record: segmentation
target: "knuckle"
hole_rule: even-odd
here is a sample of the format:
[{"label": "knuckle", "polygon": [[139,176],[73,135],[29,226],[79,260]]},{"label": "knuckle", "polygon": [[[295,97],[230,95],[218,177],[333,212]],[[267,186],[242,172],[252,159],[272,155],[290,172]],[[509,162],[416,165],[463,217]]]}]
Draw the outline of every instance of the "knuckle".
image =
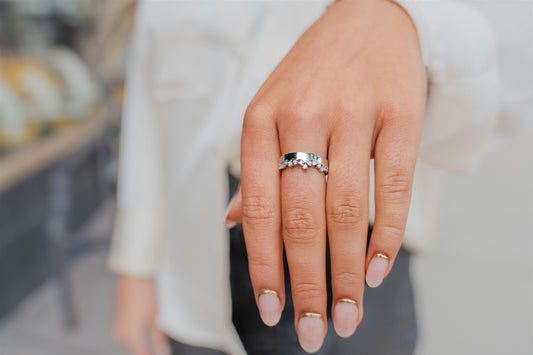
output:
[{"label": "knuckle", "polygon": [[342,271],[332,275],[334,283],[343,285],[354,286],[361,284],[364,279],[364,276],[362,272],[354,271]]},{"label": "knuckle", "polygon": [[402,223],[385,223],[380,227],[381,229],[381,234],[387,236],[392,239],[399,239],[399,240],[403,239],[404,233],[404,227]]},{"label": "knuckle", "polygon": [[258,100],[253,100],[249,105],[246,110],[243,123],[243,131],[250,132],[254,132],[259,130],[263,130],[266,125],[265,123],[274,116],[273,114],[273,110],[270,105],[262,101]]},{"label": "knuckle", "polygon": [[336,108],[338,113],[340,117],[350,118],[357,117],[361,111],[361,107],[360,107],[362,103],[358,100],[350,96],[348,97],[343,97],[337,102],[337,106]]},{"label": "knuckle", "polygon": [[401,168],[396,168],[390,173],[386,176],[383,182],[380,187],[380,190],[383,198],[390,201],[398,201],[403,202],[409,198],[412,184],[411,179],[411,175],[407,169]]},{"label": "knuckle", "polygon": [[361,199],[346,196],[339,198],[337,202],[336,200],[333,204],[328,210],[328,216],[331,222],[338,225],[346,225],[351,226],[358,225],[362,224],[365,217],[365,214]]},{"label": "knuckle", "polygon": [[304,243],[314,239],[320,227],[316,224],[316,219],[311,212],[311,211],[305,208],[298,207],[294,207],[286,210],[283,222],[283,232],[285,240],[291,242],[300,242]]},{"label": "knuckle", "polygon": [[325,289],[318,284],[313,282],[299,282],[291,286],[294,297],[297,297],[303,299],[310,299],[323,297],[325,293]]},{"label": "knuckle", "polygon": [[275,217],[274,208],[267,200],[264,196],[250,196],[242,199],[242,215],[243,221],[248,221],[254,223],[260,222],[269,223],[273,221]]},{"label": "knuckle", "polygon": [[397,122],[402,122],[409,121],[418,117],[421,111],[420,106],[417,101],[408,97],[406,98],[402,97],[390,100],[383,106],[382,115],[387,118],[387,120],[394,123]]},{"label": "knuckle", "polygon": [[260,257],[254,256],[253,258],[249,257],[249,267],[251,272],[256,273],[262,275],[271,275],[278,270],[277,269],[277,268],[271,260],[264,260],[266,259]]},{"label": "knuckle", "polygon": [[296,130],[300,130],[306,127],[311,123],[317,118],[315,104],[312,103],[312,101],[306,98],[301,99],[297,100],[289,106],[286,116],[290,119],[290,127]]},{"label": "knuckle", "polygon": [[267,117],[271,117],[273,114],[273,110],[270,104],[268,104],[265,100],[259,99],[253,99],[248,106],[245,113],[245,118],[252,121],[257,120],[261,120]]}]

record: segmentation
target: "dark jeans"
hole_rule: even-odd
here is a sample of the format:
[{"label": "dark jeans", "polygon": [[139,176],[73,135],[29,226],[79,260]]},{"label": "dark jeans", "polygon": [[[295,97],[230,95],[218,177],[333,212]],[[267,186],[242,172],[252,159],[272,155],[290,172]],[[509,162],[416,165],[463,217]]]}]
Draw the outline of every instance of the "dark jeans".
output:
[{"label": "dark jeans", "polygon": [[[377,289],[366,288],[364,299],[364,319],[352,337],[348,339],[342,339],[335,334],[329,311],[331,307],[330,263],[328,251],[327,262],[328,288],[328,332],[322,348],[317,354],[330,355],[388,355],[412,354],[416,343],[417,330],[412,285],[409,272],[410,253],[402,248],[389,275]],[[230,231],[230,260],[231,268],[230,277],[232,296],[233,322],[246,350],[249,355],[295,355],[306,354],[299,346],[294,326],[294,316],[289,275],[285,260],[286,305],[279,324],[271,328],[262,323],[257,309],[249,276],[246,250],[241,226],[237,226]],[[216,350],[192,347],[173,341],[172,346],[174,355],[190,354],[205,355],[224,354]],[[234,192],[237,183],[233,178],[231,187]]]}]

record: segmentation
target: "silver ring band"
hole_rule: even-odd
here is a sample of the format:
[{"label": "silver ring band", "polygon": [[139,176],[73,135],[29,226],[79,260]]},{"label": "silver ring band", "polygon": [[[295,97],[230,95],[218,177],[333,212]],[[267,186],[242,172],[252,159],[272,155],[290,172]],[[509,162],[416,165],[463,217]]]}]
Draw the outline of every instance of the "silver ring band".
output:
[{"label": "silver ring band", "polygon": [[279,170],[282,170],[289,167],[299,166],[306,170],[309,167],[314,167],[326,175],[328,174],[328,169],[327,162],[323,161],[320,155],[312,153],[302,152],[294,152],[283,155],[280,159]]}]

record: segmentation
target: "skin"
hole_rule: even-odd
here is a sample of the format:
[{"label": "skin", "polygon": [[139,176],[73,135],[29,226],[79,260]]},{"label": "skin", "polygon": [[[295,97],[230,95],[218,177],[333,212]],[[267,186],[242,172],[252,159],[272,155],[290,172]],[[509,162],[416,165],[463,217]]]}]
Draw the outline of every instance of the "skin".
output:
[{"label": "skin", "polygon": [[[241,147],[241,188],[229,208],[228,221],[242,222],[248,252],[250,275],[257,297],[263,289],[278,291],[283,308],[285,298],[284,293],[282,253],[284,247],[287,254],[295,312],[295,327],[298,332],[300,316],[307,311],[326,316],[326,272],[325,268],[326,232],[330,247],[333,300],[348,299],[356,301],[359,307],[352,329],[361,321],[365,275],[376,252],[389,257],[382,276],[388,274],[401,245],[409,207],[413,176],[424,116],[427,80],[421,56],[416,29],[402,8],[388,0],[346,0],[336,2],[305,32],[263,85],[249,106],[244,119]],[[279,172],[277,167],[281,155],[294,151],[314,152],[329,160],[328,180],[316,169],[289,168]],[[367,254],[369,167],[371,157],[375,162],[375,189],[376,217]],[[306,351],[313,352],[318,348],[304,339],[308,335],[299,333],[300,342]],[[370,286],[379,286],[375,273],[366,277]],[[325,336],[327,323],[324,318],[323,332]],[[338,322],[332,309],[335,328]]]},{"label": "skin", "polygon": [[116,290],[116,297],[113,330],[113,337],[120,343],[133,355],[165,355],[170,354],[170,350],[167,336],[161,331],[157,327],[155,322],[157,310],[157,299],[154,284],[151,278],[138,277],[125,275],[117,275]]},{"label": "skin", "polygon": [[[327,331],[326,306],[327,301],[325,256],[327,237],[330,246],[334,325],[340,336],[349,336],[361,321],[365,275],[370,286],[379,286],[369,268],[377,252],[389,257],[382,276],[389,273],[402,242],[409,206],[416,159],[422,128],[427,90],[427,80],[415,27],[403,9],[390,0],[341,0],[336,2],[304,33],[262,86],[248,107],[244,120],[241,147],[241,187],[228,208],[227,224],[242,223],[249,259],[249,271],[257,300],[263,290],[273,290],[279,295],[280,313],[285,301],[283,262],[283,248],[287,254],[295,312],[295,325],[302,347],[309,352],[317,351]],[[133,349],[135,335],[154,324],[155,297],[134,297],[133,289],[154,287],[151,283],[140,286],[133,281],[118,278],[115,331],[129,349]],[[316,169],[288,168],[280,172],[278,166],[280,155],[297,151],[314,152],[329,160],[328,180]],[[368,229],[369,167],[372,157],[375,165],[375,191],[376,215],[370,245],[366,253],[366,238]],[[353,320],[341,319],[334,312],[340,298],[356,301],[359,309]],[[304,330],[299,316],[307,312],[322,315],[322,319],[314,318],[312,327],[307,322]],[[137,343],[134,354],[145,354]]]}]

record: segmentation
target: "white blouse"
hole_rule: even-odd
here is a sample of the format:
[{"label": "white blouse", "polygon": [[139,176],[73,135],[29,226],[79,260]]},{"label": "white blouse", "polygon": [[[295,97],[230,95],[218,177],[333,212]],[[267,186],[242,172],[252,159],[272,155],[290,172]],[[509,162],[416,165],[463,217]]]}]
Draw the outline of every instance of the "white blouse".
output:
[{"label": "white blouse", "polygon": [[[244,111],[261,84],[297,39],[325,11],[328,1],[174,1],[146,0],[139,4],[130,56],[122,132],[119,177],[118,212],[109,261],[110,268],[117,273],[155,277],[159,300],[158,325],[173,338],[188,344],[219,349],[232,354],[246,354],[231,321],[231,296],[229,282],[229,248],[228,233],[223,226],[223,216],[228,199],[227,166],[238,176],[240,135]],[[530,38],[523,34],[532,31],[527,11],[513,11],[514,1],[468,1],[400,0],[401,4],[413,19],[419,33],[424,61],[429,75],[429,97],[404,244],[411,251],[423,251],[429,247],[438,205],[442,175],[445,170],[469,173],[477,166],[490,136],[497,127],[511,127],[514,119],[524,113],[531,96],[531,85],[524,85],[523,75],[532,74],[525,51],[531,51]],[[374,203],[370,200],[372,224]]]}]

